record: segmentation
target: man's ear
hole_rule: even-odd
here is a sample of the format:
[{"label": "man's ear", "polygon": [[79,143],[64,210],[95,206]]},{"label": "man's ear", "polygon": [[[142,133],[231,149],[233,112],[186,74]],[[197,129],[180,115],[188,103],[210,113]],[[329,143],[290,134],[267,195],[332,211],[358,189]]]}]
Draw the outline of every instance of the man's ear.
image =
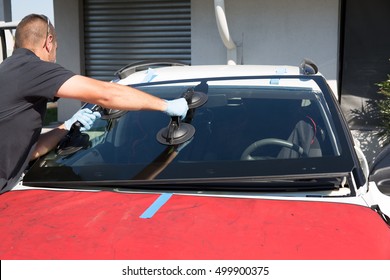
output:
[{"label": "man's ear", "polygon": [[51,52],[54,47],[55,47],[54,44],[54,36],[50,34],[49,34],[47,38],[46,44],[45,47],[48,52]]}]

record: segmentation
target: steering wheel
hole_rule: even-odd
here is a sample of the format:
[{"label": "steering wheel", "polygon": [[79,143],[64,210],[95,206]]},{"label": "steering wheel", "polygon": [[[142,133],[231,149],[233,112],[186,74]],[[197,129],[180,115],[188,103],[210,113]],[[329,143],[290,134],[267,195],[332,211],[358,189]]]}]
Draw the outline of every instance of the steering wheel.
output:
[{"label": "steering wheel", "polygon": [[272,138],[268,138],[260,140],[259,140],[253,143],[247,147],[244,151],[241,156],[241,160],[253,160],[264,159],[264,157],[260,157],[252,156],[251,154],[256,150],[263,146],[268,145],[275,145],[285,147],[290,149],[298,153],[300,157],[303,156],[307,156],[302,147],[300,147],[300,146],[282,139]]}]

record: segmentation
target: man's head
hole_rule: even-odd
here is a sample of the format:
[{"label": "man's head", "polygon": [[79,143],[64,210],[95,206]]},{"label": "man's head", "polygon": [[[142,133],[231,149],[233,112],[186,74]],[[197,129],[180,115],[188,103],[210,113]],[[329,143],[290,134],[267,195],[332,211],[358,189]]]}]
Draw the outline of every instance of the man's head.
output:
[{"label": "man's head", "polygon": [[28,49],[32,51],[43,60],[48,61],[54,62],[56,59],[56,50],[57,46],[56,33],[54,27],[47,16],[35,14],[30,14],[23,18],[17,27],[15,35],[15,48],[24,48]]}]

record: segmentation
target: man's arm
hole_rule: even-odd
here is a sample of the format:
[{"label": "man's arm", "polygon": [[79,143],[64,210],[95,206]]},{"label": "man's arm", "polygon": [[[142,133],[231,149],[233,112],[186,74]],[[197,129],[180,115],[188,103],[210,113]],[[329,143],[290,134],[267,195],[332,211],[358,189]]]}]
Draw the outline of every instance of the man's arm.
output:
[{"label": "man's arm", "polygon": [[60,140],[67,134],[68,130],[66,130],[64,124],[63,124],[45,133],[42,133],[39,138],[34,151],[32,155],[31,160],[33,160],[47,153],[56,147]]},{"label": "man's arm", "polygon": [[168,105],[164,100],[134,88],[114,83],[106,82],[101,81],[79,75],[75,75],[65,82],[58,91],[57,97],[77,99],[85,102],[99,105],[106,108],[130,111],[133,110],[148,110],[165,111]]},{"label": "man's arm", "polygon": [[[184,117],[188,109],[187,101],[183,100],[176,100],[167,102],[164,100],[134,88],[114,83],[104,82],[79,75],[75,75],[64,83],[57,92],[56,97],[76,99],[89,103],[96,104],[106,108],[130,111],[133,110],[152,110],[165,112],[171,115],[176,115]],[[36,145],[36,147],[31,159],[35,159],[45,154],[54,148],[66,134],[68,130],[65,125],[62,125],[41,135]]]},{"label": "man's arm", "polygon": [[93,124],[96,119],[101,117],[100,112],[95,112],[87,108],[85,108],[78,111],[68,120],[63,124],[45,133],[40,135],[34,150],[31,160],[33,160],[47,153],[55,147],[71,128],[75,122],[80,122],[82,126],[80,131],[89,130]]}]

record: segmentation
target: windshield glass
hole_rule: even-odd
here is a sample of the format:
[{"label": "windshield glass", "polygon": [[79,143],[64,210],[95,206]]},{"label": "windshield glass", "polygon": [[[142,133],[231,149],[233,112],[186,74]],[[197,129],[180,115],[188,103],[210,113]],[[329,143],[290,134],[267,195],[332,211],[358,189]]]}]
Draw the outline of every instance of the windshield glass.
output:
[{"label": "windshield glass", "polygon": [[170,124],[170,117],[160,112],[142,111],[134,111],[118,114],[114,118],[106,117],[96,121],[92,129],[82,134],[87,138],[87,144],[73,152],[65,155],[54,151],[35,163],[24,179],[25,184],[36,185],[66,186],[66,183],[88,185],[140,185],[148,183],[210,181],[233,179],[237,182],[288,175],[302,178],[315,175],[348,172],[352,169],[353,163],[348,151],[348,146],[333,104],[326,87],[317,83],[314,79],[277,78],[226,79],[199,80],[139,85],[139,89],[166,99],[172,99],[180,97],[189,90],[207,94],[207,103],[192,110],[180,124],[190,124],[195,130],[193,137],[183,143],[172,145],[166,145],[157,140],[157,135]]}]

